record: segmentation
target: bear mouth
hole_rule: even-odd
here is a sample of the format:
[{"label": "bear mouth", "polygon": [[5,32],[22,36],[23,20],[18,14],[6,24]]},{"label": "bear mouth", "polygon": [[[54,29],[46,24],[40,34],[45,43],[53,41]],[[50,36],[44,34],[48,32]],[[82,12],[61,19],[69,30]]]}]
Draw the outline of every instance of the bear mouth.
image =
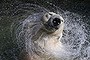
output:
[{"label": "bear mouth", "polygon": [[50,18],[44,25],[46,30],[49,32],[54,32],[60,28],[61,21],[60,18],[52,18],[54,19]]}]

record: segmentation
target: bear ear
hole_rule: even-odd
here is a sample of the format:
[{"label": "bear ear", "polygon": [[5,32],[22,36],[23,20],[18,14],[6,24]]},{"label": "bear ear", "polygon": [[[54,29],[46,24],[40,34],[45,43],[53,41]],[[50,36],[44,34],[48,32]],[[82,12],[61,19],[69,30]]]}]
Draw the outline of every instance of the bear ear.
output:
[{"label": "bear ear", "polygon": [[45,17],[48,19],[50,18],[50,16],[47,12],[44,16]]},{"label": "bear ear", "polygon": [[42,22],[45,23],[48,21],[51,16],[49,13],[44,13],[46,14],[43,14],[42,18]]}]

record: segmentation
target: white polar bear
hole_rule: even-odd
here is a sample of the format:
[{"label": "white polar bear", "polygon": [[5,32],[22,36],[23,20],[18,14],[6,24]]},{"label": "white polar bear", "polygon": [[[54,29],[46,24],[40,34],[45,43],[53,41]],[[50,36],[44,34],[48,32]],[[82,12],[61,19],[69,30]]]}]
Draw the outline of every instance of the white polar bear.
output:
[{"label": "white polar bear", "polygon": [[62,51],[63,53],[63,47],[60,41],[60,39],[61,39],[64,26],[64,19],[58,14],[51,12],[47,12],[49,13],[42,14],[42,16],[39,23],[37,20],[37,22],[33,21],[34,22],[31,22],[27,25],[25,25],[29,27],[26,29],[25,29],[24,33],[25,31],[25,35],[26,33],[28,37],[29,34],[29,39],[27,38],[25,43],[26,47],[25,45],[26,48],[24,48],[20,55],[21,59],[24,60],[55,60],[59,58],[60,57],[58,57],[60,53],[58,52]]}]

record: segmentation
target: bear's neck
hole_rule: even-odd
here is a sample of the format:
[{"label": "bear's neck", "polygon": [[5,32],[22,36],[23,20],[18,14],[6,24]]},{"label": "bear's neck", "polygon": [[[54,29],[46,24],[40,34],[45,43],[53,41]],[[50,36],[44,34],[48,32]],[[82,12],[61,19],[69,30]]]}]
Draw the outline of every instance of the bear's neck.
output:
[{"label": "bear's neck", "polygon": [[[60,40],[62,36],[62,35],[61,33],[60,37],[56,36],[48,35],[49,34],[45,35],[45,34],[41,36],[44,38],[40,38],[36,41],[34,41],[35,46],[33,46],[37,49],[35,51],[37,52],[35,53],[46,58],[46,55],[48,57],[49,56],[53,56],[57,57],[59,55],[57,53],[61,52],[59,51],[60,49],[58,48],[62,48],[62,42],[61,44]],[[32,46],[32,48],[33,48],[33,47]]]}]

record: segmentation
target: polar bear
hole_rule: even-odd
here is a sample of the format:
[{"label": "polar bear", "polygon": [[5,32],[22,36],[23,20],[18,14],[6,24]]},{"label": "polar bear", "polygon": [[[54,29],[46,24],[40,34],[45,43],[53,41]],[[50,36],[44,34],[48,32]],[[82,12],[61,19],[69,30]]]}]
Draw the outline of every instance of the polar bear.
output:
[{"label": "polar bear", "polygon": [[[25,47],[20,54],[20,59],[23,60],[57,60],[58,59],[59,51],[62,51],[59,49],[62,49],[62,42],[61,44],[60,40],[62,36],[64,25],[64,21],[63,17],[58,14],[57,14],[53,12],[49,12],[42,14],[42,16],[40,20],[40,22],[41,20],[40,25],[35,27],[35,25],[35,23],[30,24],[29,29],[30,31],[28,31],[28,33],[31,32],[30,34],[31,34],[30,38],[31,37],[29,40],[31,41],[25,42],[27,46],[26,45],[26,49]],[[34,26],[35,28],[33,30],[33,28]],[[30,30],[31,29],[32,27],[32,30]]]}]

